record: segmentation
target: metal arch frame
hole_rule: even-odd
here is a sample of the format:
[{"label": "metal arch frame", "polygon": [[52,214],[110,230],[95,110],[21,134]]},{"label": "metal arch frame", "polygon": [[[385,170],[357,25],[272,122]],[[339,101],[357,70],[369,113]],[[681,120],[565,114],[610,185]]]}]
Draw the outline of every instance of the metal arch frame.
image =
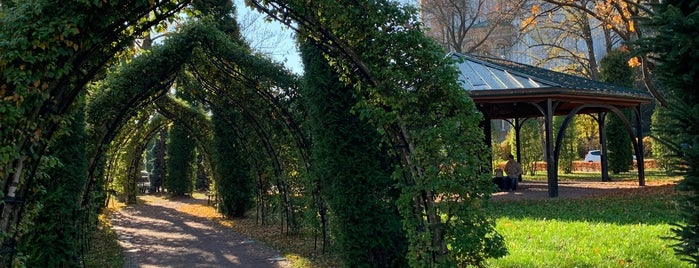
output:
[{"label": "metal arch frame", "polygon": [[[635,135],[631,123],[616,106],[604,104],[584,104],[576,107],[570,111],[564,120],[554,140],[552,121],[554,113],[561,102],[547,98],[545,102],[545,108],[541,103],[528,102],[539,110],[545,118],[545,133],[546,151],[548,186],[548,191],[549,197],[558,197],[558,175],[557,170],[560,151],[562,144],[562,140],[568,125],[574,116],[583,109],[590,108],[599,108],[607,110],[606,112],[600,112],[597,120],[600,125],[600,129],[601,143],[605,144],[604,133],[606,132],[603,121],[607,112],[611,112],[621,119],[628,133],[632,139],[632,143],[637,160],[639,182],[639,186],[645,186],[643,150],[641,119],[641,105],[634,107],[636,130]],[[519,159],[520,144],[517,144],[518,161]],[[608,175],[603,170],[603,178]],[[513,127],[517,124],[518,118],[515,118],[515,124]],[[602,159],[603,166],[606,159]],[[512,121],[507,120],[512,126]],[[607,154],[605,149],[603,155]]]},{"label": "metal arch frame", "polygon": [[[640,106],[634,108],[636,128],[637,131],[635,135],[631,123],[622,112],[621,110],[614,106],[608,105],[582,105],[574,109],[569,113],[564,121],[561,129],[557,135],[556,145],[554,153],[557,155],[559,154],[563,136],[565,131],[564,131],[572,117],[577,114],[580,110],[587,108],[602,108],[614,113],[623,122],[627,132],[632,139],[632,143],[636,157],[639,162],[639,183],[640,186],[645,186],[643,172],[640,171],[643,167],[643,155],[642,130],[640,127],[641,120],[640,119]],[[607,112],[604,112],[602,116],[595,119],[602,125]],[[605,133],[600,132],[600,136]],[[604,153],[606,153],[605,149]]]}]

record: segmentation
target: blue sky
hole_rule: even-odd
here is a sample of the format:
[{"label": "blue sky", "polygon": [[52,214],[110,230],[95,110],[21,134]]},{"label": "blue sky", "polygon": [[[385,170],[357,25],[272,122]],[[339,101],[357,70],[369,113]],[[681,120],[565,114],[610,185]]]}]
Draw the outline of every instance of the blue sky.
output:
[{"label": "blue sky", "polygon": [[237,16],[241,29],[242,34],[250,44],[252,48],[259,52],[269,56],[274,60],[283,64],[294,73],[299,74],[303,74],[303,68],[299,54],[294,39],[294,32],[276,21],[265,21],[265,16],[245,6],[244,0],[235,0],[235,4],[237,9]]},{"label": "blue sky", "polygon": [[[261,53],[268,55],[274,60],[283,64],[294,73],[299,74],[303,74],[303,67],[299,53],[294,40],[294,32],[276,21],[269,22],[265,20],[265,16],[245,6],[244,0],[235,0],[238,21],[241,26],[241,31],[246,40],[251,44],[252,48]],[[399,2],[417,4],[417,0],[398,0]]]}]

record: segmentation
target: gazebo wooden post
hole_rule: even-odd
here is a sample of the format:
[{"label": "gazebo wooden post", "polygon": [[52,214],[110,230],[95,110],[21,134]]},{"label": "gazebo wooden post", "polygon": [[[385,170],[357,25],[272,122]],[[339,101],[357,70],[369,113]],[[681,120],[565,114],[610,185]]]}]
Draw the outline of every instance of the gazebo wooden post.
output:
[{"label": "gazebo wooden post", "polygon": [[600,161],[601,167],[601,171],[602,181],[611,181],[608,174],[608,164],[606,140],[606,133],[605,120],[607,113],[605,112],[599,112],[597,118],[599,129],[599,133],[601,149]]},{"label": "gazebo wooden post", "polygon": [[[521,166],[521,141],[520,136],[522,124],[524,122],[520,122],[519,117],[515,117],[515,133],[516,153],[516,160]],[[522,172],[516,180],[521,181],[524,172]]]},{"label": "gazebo wooden post", "polygon": [[636,154],[638,173],[639,186],[645,186],[645,169],[643,152],[644,152],[643,138],[642,121],[641,106],[640,104],[634,108],[636,113],[635,120],[637,147]]},{"label": "gazebo wooden post", "polygon": [[515,131],[515,135],[516,153],[516,161],[520,163],[521,163],[521,145],[520,134],[522,125],[519,120],[519,116],[514,118]]},{"label": "gazebo wooden post", "polygon": [[547,98],[546,103],[546,107],[544,116],[545,118],[545,141],[546,145],[545,147],[546,151],[545,154],[547,161],[548,192],[549,197],[558,197],[558,179],[557,168],[555,164],[555,156],[553,152],[553,125],[552,125],[554,110],[553,104],[551,98]]}]

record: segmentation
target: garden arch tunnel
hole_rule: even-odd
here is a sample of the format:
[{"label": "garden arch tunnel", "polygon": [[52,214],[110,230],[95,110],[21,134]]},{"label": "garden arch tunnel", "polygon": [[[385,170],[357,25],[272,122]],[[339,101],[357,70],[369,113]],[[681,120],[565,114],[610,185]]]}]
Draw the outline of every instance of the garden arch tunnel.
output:
[{"label": "garden arch tunnel", "polygon": [[[520,160],[519,130],[524,119],[544,116],[545,138],[544,154],[547,162],[548,192],[549,197],[558,197],[558,160],[563,136],[570,120],[577,114],[591,114],[599,124],[601,149],[606,153],[606,139],[604,122],[607,114],[612,113],[622,120],[631,138],[638,165],[638,178],[640,187],[645,185],[643,155],[641,106],[654,100],[650,94],[640,91],[583,78],[501,59],[454,53],[447,55],[454,59],[460,74],[460,81],[463,88],[467,90],[484,117],[483,125],[487,144],[491,144],[491,130],[490,119],[514,119],[512,123],[516,134],[517,160]],[[554,115],[567,115],[560,130],[554,136],[552,120]],[[602,167],[602,179],[607,178],[606,156],[603,152]],[[632,123],[621,112],[625,109],[630,109],[634,112]]]},{"label": "garden arch tunnel", "polygon": [[[207,105],[213,111],[229,110],[240,114],[240,122],[223,119],[235,131],[231,134],[236,141],[245,139],[238,134],[244,129],[249,129],[258,135],[262,146],[275,166],[274,171],[279,173],[277,149],[269,145],[269,130],[272,119],[280,121],[276,122],[277,132],[285,131],[293,137],[304,160],[308,158],[303,151],[305,144],[297,132],[299,127],[280,100],[285,96],[277,91],[284,89],[294,89],[298,84],[297,78],[279,65],[252,53],[244,46],[222,37],[226,34],[208,23],[194,23],[156,47],[149,53],[135,58],[131,63],[109,77],[103,84],[104,89],[95,94],[95,99],[88,107],[88,122],[97,129],[91,138],[97,145],[92,153],[89,171],[91,178],[98,171],[100,160],[118,133],[133,131],[125,126],[141,111],[162,115],[170,122],[175,122],[184,127],[206,159],[208,164],[212,166],[212,123],[194,108],[177,101],[165,94],[174,84],[178,84],[178,90],[187,91],[190,97]],[[143,69],[147,69],[150,75],[142,76]],[[148,141],[143,137],[142,146]],[[194,52],[196,46],[200,48]]]}]

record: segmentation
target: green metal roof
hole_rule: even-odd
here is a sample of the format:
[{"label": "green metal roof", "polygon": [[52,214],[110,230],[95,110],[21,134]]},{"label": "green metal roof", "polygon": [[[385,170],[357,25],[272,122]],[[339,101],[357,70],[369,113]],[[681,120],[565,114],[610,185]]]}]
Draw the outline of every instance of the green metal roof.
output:
[{"label": "green metal roof", "polygon": [[460,82],[463,88],[479,95],[497,92],[481,92],[488,91],[510,90],[516,95],[520,89],[524,93],[534,91],[540,92],[550,88],[558,93],[567,92],[574,94],[583,94],[587,95],[594,94],[636,99],[641,102],[649,102],[654,99],[649,93],[625,87],[618,86],[589,79],[533,66],[496,58],[461,54],[452,52],[448,56],[453,58],[460,73]]}]

